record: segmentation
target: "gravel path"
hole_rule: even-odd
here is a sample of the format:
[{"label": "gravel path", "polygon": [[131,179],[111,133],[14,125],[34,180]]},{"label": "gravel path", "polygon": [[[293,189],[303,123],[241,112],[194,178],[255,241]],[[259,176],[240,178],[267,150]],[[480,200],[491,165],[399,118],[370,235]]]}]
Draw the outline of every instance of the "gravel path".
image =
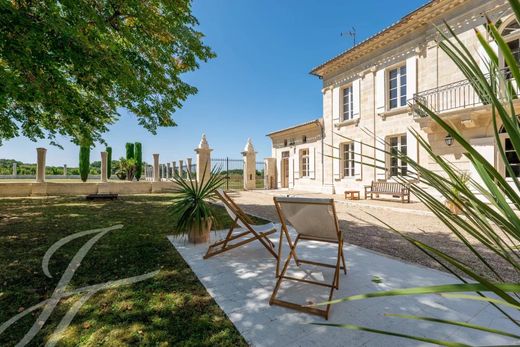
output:
[{"label": "gravel path", "polygon": [[[341,228],[347,231],[347,242],[413,263],[445,271],[439,264],[381,223],[377,219],[384,221],[400,232],[441,250],[455,258],[471,265],[472,269],[478,269],[481,274],[491,276],[490,272],[452,233],[439,219],[429,213],[423,205],[415,204],[405,207],[399,203],[393,202],[377,202],[363,201],[352,203],[340,201],[335,204]],[[279,221],[273,203],[273,193],[250,192],[235,192],[231,194],[233,198],[246,212],[274,221]],[[472,243],[486,259],[500,268],[509,269],[505,262],[482,247],[474,240],[469,239]],[[520,278],[516,273],[505,271],[502,275],[506,280],[518,282]],[[319,196],[319,194],[305,194],[312,196]]]}]

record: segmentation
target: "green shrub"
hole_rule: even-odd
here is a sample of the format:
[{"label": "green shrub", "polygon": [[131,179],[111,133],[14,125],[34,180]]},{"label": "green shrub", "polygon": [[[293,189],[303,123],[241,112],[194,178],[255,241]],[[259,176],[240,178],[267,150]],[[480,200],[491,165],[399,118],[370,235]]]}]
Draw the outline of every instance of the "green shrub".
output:
[{"label": "green shrub", "polygon": [[80,179],[85,183],[88,177],[89,171],[90,162],[89,164],[90,158],[90,146],[88,146],[82,145],[81,147],[80,145],[79,164]]},{"label": "green shrub", "polygon": [[132,143],[126,143],[126,158],[127,160],[134,159],[135,152],[134,151],[134,144]]},{"label": "green shrub", "polygon": [[137,181],[139,181],[142,175],[142,145],[140,142],[136,142],[135,145],[134,157],[135,161],[135,177]]},{"label": "green shrub", "polygon": [[112,172],[112,149],[111,147],[107,147],[106,149],[107,155],[107,178],[110,179]]}]

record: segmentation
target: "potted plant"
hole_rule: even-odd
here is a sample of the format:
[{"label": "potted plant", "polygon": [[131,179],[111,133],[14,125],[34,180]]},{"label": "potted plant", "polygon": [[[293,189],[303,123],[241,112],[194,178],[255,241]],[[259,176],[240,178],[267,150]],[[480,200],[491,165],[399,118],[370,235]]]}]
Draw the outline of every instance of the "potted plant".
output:
[{"label": "potted plant", "polygon": [[[447,199],[445,202],[445,206],[454,214],[460,214],[462,211],[459,206],[454,200],[458,200],[459,201],[463,199],[460,190],[453,186],[451,191],[453,195],[456,199],[451,200]],[[465,172],[461,172],[458,177],[460,182],[465,185],[468,181],[469,181],[470,177],[469,173]]]},{"label": "potted plant", "polygon": [[119,163],[119,170],[116,175],[117,175],[120,180],[124,180],[126,179],[129,181],[133,181],[136,170],[136,163],[135,159],[130,159],[120,158]]},{"label": "potted plant", "polygon": [[207,179],[204,174],[200,182],[192,178],[192,175],[188,169],[188,178],[183,178],[176,172],[172,180],[178,185],[174,190],[173,204],[170,208],[172,217],[175,218],[175,226],[174,235],[179,236],[187,235],[188,241],[195,244],[208,242],[212,225],[214,222],[214,213],[211,205],[210,200],[216,197],[216,190],[221,187],[225,179],[218,168],[214,168]]}]

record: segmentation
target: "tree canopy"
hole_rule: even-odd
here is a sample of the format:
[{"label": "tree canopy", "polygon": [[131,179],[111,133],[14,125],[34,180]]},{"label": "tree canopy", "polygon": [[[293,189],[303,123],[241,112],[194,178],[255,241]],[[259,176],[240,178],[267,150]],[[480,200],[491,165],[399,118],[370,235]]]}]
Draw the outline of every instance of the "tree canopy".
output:
[{"label": "tree canopy", "polygon": [[57,134],[67,136],[75,143],[103,142],[102,136],[108,126],[119,118],[118,109],[124,108],[137,116],[139,124],[154,134],[159,127],[175,125],[172,115],[190,95],[198,90],[181,79],[181,74],[198,68],[200,62],[214,57],[214,53],[202,42],[203,34],[196,30],[198,22],[191,12],[191,0],[10,0],[0,1],[0,141],[23,135],[33,140],[47,138],[53,143]]}]

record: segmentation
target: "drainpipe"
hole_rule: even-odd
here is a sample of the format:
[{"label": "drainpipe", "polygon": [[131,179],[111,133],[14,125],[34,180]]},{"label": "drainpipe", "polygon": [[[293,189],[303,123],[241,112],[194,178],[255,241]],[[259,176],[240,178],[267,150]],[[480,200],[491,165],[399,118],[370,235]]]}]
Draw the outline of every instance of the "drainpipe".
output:
[{"label": "drainpipe", "polygon": [[377,90],[376,81],[376,74],[377,70],[372,74],[373,78],[373,111],[374,109],[373,116],[373,146],[374,160],[373,177],[373,181],[377,181],[377,170],[375,166],[378,164],[376,159],[377,157],[377,146],[376,123],[377,113],[376,88]]},{"label": "drainpipe", "polygon": [[320,128],[321,140],[321,161],[322,159],[321,166],[322,175],[321,173],[322,188],[323,190],[324,182],[324,128],[321,122],[319,121],[318,120],[318,124]]},{"label": "drainpipe", "polygon": [[334,156],[333,158],[334,152],[334,120],[333,116],[334,116],[333,112],[334,106],[334,88],[332,88],[331,91],[331,147],[332,154],[331,167],[331,178],[332,190],[332,194],[335,194],[334,177],[334,169],[333,160],[335,160]]}]

